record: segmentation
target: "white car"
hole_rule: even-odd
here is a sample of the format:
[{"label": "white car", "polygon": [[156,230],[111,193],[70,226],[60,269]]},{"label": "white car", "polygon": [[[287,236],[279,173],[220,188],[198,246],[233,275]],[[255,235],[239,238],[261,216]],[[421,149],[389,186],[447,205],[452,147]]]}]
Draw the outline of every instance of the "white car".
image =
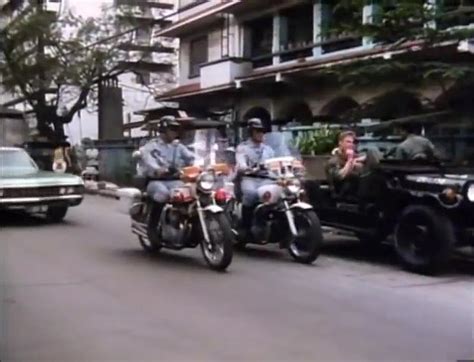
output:
[{"label": "white car", "polygon": [[63,220],[69,207],[77,206],[82,202],[84,195],[84,184],[81,178],[75,175],[45,171],[40,170],[36,164],[31,158],[26,151],[20,148],[8,147],[0,147],[0,210],[19,210],[31,213],[36,213],[45,214],[48,221],[57,222]]}]

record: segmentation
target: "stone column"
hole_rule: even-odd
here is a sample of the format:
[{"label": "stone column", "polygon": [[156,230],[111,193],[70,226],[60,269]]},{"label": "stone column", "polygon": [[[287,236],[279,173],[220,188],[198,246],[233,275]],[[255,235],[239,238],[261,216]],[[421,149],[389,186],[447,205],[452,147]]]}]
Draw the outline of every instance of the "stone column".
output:
[{"label": "stone column", "polygon": [[[318,44],[324,40],[325,34],[324,34],[326,26],[327,25],[331,15],[330,12],[330,7],[328,2],[324,0],[315,0],[313,6],[313,43]],[[317,57],[323,54],[321,45],[316,45],[313,49],[313,56]]]}]

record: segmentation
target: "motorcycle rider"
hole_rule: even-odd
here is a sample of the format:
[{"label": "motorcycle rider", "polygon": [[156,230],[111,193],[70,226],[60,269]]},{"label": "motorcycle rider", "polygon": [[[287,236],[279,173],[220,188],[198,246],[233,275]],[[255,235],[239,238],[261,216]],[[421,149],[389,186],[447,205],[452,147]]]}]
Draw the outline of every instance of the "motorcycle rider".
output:
[{"label": "motorcycle rider", "polygon": [[258,202],[258,189],[263,185],[273,182],[264,178],[246,177],[245,173],[256,169],[261,163],[270,158],[274,157],[274,152],[270,146],[263,144],[263,139],[265,131],[262,121],[258,118],[251,118],[248,122],[249,139],[243,142],[237,147],[236,154],[237,171],[242,177],[241,185],[242,195],[242,221],[241,226],[249,238],[253,219],[253,212],[255,207]]},{"label": "motorcycle rider", "polygon": [[154,228],[159,220],[159,216],[164,206],[169,199],[171,190],[183,184],[179,179],[179,169],[191,165],[194,160],[194,154],[178,140],[180,125],[174,116],[163,116],[159,122],[159,136],[145,144],[140,150],[142,157],[140,166],[144,175],[151,180],[147,186],[147,192],[149,197],[154,203],[154,211],[150,228]]}]

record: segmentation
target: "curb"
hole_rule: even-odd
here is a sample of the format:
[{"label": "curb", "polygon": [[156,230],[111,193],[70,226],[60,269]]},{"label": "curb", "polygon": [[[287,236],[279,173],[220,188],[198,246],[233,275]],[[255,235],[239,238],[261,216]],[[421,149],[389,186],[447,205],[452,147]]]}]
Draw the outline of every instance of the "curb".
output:
[{"label": "curb", "polygon": [[100,190],[86,189],[85,192],[86,194],[100,196],[113,199],[119,200],[119,198],[116,190]]}]

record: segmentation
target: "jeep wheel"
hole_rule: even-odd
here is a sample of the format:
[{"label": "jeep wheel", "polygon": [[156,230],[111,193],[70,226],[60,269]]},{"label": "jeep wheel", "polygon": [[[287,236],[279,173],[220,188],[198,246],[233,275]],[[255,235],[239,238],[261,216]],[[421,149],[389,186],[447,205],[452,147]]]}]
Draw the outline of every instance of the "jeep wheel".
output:
[{"label": "jeep wheel", "polygon": [[403,211],[395,230],[395,249],[404,266],[408,269],[415,272],[427,274],[435,273],[444,267],[448,263],[451,251],[455,241],[455,234],[453,224],[449,218],[429,206],[415,205],[408,207]]}]

